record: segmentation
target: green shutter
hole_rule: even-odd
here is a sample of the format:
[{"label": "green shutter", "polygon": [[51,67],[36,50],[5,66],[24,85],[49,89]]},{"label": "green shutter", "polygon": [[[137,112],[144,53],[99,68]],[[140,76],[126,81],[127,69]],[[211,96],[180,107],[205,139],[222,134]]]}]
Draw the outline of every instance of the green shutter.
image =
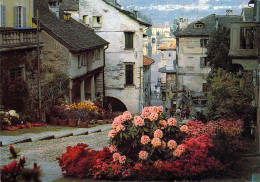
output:
[{"label": "green shutter", "polygon": [[205,64],[205,58],[204,57],[200,57],[200,68],[203,68]]},{"label": "green shutter", "polygon": [[125,74],[126,78],[126,85],[132,85],[133,83],[133,65],[126,65],[126,76]]},{"label": "green shutter", "polygon": [[6,6],[5,5],[1,5],[1,27],[6,27]]},{"label": "green shutter", "polygon": [[15,24],[15,27],[18,27],[18,6],[16,6],[14,7],[15,11],[14,9],[15,16],[14,17],[15,21],[14,19]]},{"label": "green shutter", "polygon": [[26,19],[27,21],[26,11],[26,7],[24,7],[22,8],[23,12],[23,26],[21,27],[27,27],[26,22],[27,24]]}]

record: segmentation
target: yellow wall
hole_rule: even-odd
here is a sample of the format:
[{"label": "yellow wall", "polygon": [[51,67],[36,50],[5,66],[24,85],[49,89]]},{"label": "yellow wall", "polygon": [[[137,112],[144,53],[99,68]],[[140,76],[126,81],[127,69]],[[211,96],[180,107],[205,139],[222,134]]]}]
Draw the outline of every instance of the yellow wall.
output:
[{"label": "yellow wall", "polygon": [[6,6],[6,27],[13,27],[15,26],[14,17],[14,12],[15,6],[22,6],[26,7],[26,26],[28,27],[32,27],[33,8],[33,0],[0,0],[0,4],[2,4]]}]

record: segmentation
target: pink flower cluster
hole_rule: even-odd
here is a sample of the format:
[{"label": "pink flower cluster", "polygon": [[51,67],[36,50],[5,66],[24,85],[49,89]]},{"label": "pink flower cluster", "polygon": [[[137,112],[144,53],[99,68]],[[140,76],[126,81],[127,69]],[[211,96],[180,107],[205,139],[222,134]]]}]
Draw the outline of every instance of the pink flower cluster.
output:
[{"label": "pink flower cluster", "polygon": [[163,112],[163,108],[162,106],[156,107],[158,106],[153,106],[149,107],[144,107],[141,114],[141,117],[145,119],[149,119],[151,121],[157,120],[158,118],[158,114],[161,114]]},{"label": "pink flower cluster", "polygon": [[110,152],[112,153],[116,151],[117,151],[117,147],[115,145],[111,145],[109,148]]},{"label": "pink flower cluster", "polygon": [[134,119],[134,124],[137,126],[143,126],[144,124],[144,120],[139,116],[135,116]]},{"label": "pink flower cluster", "polygon": [[149,117],[149,120],[152,121],[159,119],[158,118],[158,113],[154,112],[152,112]]},{"label": "pink flower cluster", "polygon": [[123,114],[125,120],[129,120],[132,119],[132,116],[130,112],[129,111],[125,111]]},{"label": "pink flower cluster", "polygon": [[167,146],[171,149],[175,149],[177,146],[177,144],[175,140],[170,140],[169,142],[168,140]]},{"label": "pink flower cluster", "polygon": [[157,129],[154,133],[154,137],[157,138],[162,138],[163,136],[163,132],[159,129]]},{"label": "pink flower cluster", "polygon": [[125,127],[121,124],[117,126],[116,131],[119,132],[125,130]]},{"label": "pink flower cluster", "polygon": [[139,154],[139,158],[143,160],[146,160],[148,156],[148,153],[145,151],[140,151]]},{"label": "pink flower cluster", "polygon": [[144,145],[148,144],[150,141],[150,140],[149,136],[145,135],[141,137],[141,143]]},{"label": "pink flower cluster", "polygon": [[117,161],[121,164],[124,164],[126,160],[126,156],[124,155],[121,156],[119,153],[114,153],[113,156],[113,161]]},{"label": "pink flower cluster", "polygon": [[116,130],[111,130],[108,135],[109,137],[114,138],[117,134]]},{"label": "pink flower cluster", "polygon": [[155,138],[152,139],[151,143],[153,146],[154,147],[160,147],[161,146],[161,142],[160,138],[155,137]]},{"label": "pink flower cluster", "polygon": [[180,131],[183,132],[187,133],[189,129],[187,125],[183,125],[182,127],[181,125]]},{"label": "pink flower cluster", "polygon": [[173,154],[174,156],[179,157],[185,152],[185,146],[182,144],[180,145],[174,150]]},{"label": "pink flower cluster", "polygon": [[164,120],[160,120],[159,122],[161,130],[162,129],[163,129],[167,127],[167,122]]},{"label": "pink flower cluster", "polygon": [[177,124],[177,122],[175,118],[169,118],[167,122],[169,126],[176,126]]}]

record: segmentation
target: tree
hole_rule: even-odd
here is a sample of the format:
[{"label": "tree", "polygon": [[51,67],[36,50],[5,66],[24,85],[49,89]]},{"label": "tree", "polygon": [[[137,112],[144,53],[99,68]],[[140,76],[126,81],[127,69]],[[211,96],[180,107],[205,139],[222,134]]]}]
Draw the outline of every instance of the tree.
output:
[{"label": "tree", "polygon": [[227,28],[223,26],[218,27],[220,28],[214,30],[210,36],[207,46],[207,50],[206,55],[207,53],[207,58],[209,61],[209,65],[213,70],[213,71],[218,69],[221,68],[228,71],[235,72],[237,71],[237,65],[232,64],[232,60],[229,56],[230,40],[230,29]]},{"label": "tree", "polygon": [[213,72],[210,78],[208,79],[210,94],[208,98],[209,109],[208,110],[212,120],[213,119],[232,117],[232,119],[241,119],[245,121],[250,121],[251,117],[253,114],[254,108],[251,104],[254,98],[254,88],[252,80],[252,72],[242,72],[242,75],[231,73],[222,69],[218,69],[217,71]]}]

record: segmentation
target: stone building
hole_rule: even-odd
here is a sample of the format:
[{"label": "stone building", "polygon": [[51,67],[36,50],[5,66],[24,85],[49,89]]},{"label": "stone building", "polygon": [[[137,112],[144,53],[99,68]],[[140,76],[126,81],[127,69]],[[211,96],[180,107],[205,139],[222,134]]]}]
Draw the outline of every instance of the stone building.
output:
[{"label": "stone building", "polygon": [[79,0],[73,1],[63,0],[64,8],[71,12],[73,17],[84,24],[90,26],[97,34],[110,43],[109,47],[106,51],[105,80],[105,87],[107,102],[112,105],[113,110],[128,110],[134,113],[139,113],[143,105],[143,59],[143,35],[148,26],[151,26],[137,18],[137,13],[132,13],[128,11],[121,9],[121,6],[114,0]]},{"label": "stone building", "polygon": [[[108,44],[109,43],[99,36],[89,27],[71,18],[66,20],[67,12],[60,11],[60,2],[54,1],[37,0],[35,3],[35,10],[39,10],[40,24],[42,31],[42,39],[45,45],[42,51],[44,59],[42,66],[43,67],[44,75],[45,91],[44,89],[45,102],[48,102],[62,95],[64,95],[66,99],[70,101],[70,103],[82,101],[89,99],[93,100],[102,99],[105,94],[104,89],[104,77],[105,55],[105,49]],[[56,90],[60,92],[51,93]]]},{"label": "stone building", "polygon": [[[13,109],[19,112],[23,112],[29,116],[34,117],[30,119],[36,119],[38,94],[38,85],[37,42],[37,29],[32,27],[33,1],[29,0],[2,0],[0,3],[0,109]],[[43,45],[41,43],[38,48],[41,50]]]},{"label": "stone building", "polygon": [[144,67],[143,71],[144,79],[144,84],[143,82],[144,86],[143,88],[144,96],[144,106],[151,106],[151,65],[156,61],[146,56],[143,56],[143,67]]},{"label": "stone building", "polygon": [[231,22],[235,22],[243,20],[241,15],[232,15],[232,11],[228,10],[226,15],[218,15],[212,14],[197,21],[189,24],[188,27],[181,30],[176,31],[175,34],[177,41],[177,65],[178,63],[177,80],[178,80],[177,85],[178,93],[177,106],[195,106],[202,110],[206,107],[206,101],[207,100],[203,99],[207,91],[207,87],[205,78],[210,71],[206,54],[207,49],[206,46],[210,35],[212,31],[216,29],[220,25],[230,27]]},{"label": "stone building", "polygon": [[169,43],[163,45],[158,48],[159,52],[161,56],[161,60],[158,64],[160,74],[161,72],[160,81],[160,90],[163,102],[165,107],[170,108],[175,108],[176,101],[175,100],[176,86],[175,88],[176,82],[176,39],[175,39]]}]

